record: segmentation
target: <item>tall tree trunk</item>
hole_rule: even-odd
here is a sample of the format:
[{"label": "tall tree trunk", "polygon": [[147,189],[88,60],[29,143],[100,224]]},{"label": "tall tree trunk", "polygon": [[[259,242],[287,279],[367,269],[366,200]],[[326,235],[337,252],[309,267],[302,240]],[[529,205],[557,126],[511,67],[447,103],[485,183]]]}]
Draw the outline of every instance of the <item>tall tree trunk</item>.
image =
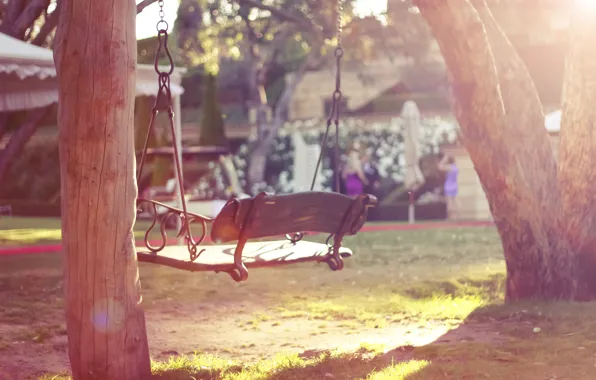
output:
[{"label": "tall tree trunk", "polygon": [[203,76],[204,90],[204,96],[202,104],[202,116],[200,120],[199,141],[199,145],[212,146],[228,146],[228,142],[226,137],[224,121],[219,103],[217,92],[217,75],[213,74],[208,74]]},{"label": "tall tree trunk", "polygon": [[135,73],[137,62],[135,21],[135,3],[129,0],[100,1],[88,0],[63,0],[56,40],[55,53],[59,82],[59,138],[61,175],[65,289],[70,362],[74,379],[146,379],[150,377],[150,362],[133,232],[137,191],[135,181],[134,126]]},{"label": "tall tree trunk", "polygon": [[[545,131],[539,132],[534,124],[531,131],[523,132],[527,126],[512,125],[504,109],[519,98],[510,99],[504,104],[499,87],[499,79],[494,59],[483,24],[478,13],[468,0],[416,0],[416,4],[429,25],[438,43],[451,76],[455,105],[455,112],[461,128],[463,142],[470,155],[488,200],[493,217],[502,240],[508,273],[507,300],[532,299],[568,299],[576,296],[576,269],[571,251],[558,251],[558,237],[553,227],[544,224],[542,207],[546,202],[547,194],[543,194],[553,183],[553,177],[532,170],[549,171],[548,164],[542,164],[524,144],[535,143],[540,145],[531,147],[539,150],[545,158],[550,147]],[[530,102],[519,108],[529,120],[536,117]],[[497,63],[501,70],[515,62]],[[539,138],[527,137],[536,132]]]},{"label": "tall tree trunk", "polygon": [[[553,285],[566,281],[563,277],[574,278],[577,271],[577,263],[572,257],[573,252],[567,239],[562,233],[561,200],[557,182],[557,165],[549,136],[544,124],[544,116],[539,96],[527,67],[493,16],[485,0],[471,0],[484,25],[494,58],[498,76],[501,93],[508,122],[508,132],[511,147],[520,155],[519,162],[523,177],[530,192],[534,195],[533,200],[535,209],[541,211],[531,216],[536,224],[536,231],[542,229],[540,239],[548,242],[547,246],[526,252],[516,250],[520,243],[517,239],[527,240],[528,236],[519,236],[513,240],[512,255],[507,256],[508,270],[507,299],[525,298],[525,294],[534,294],[533,286],[540,286],[544,279],[527,281],[538,276],[547,276]],[[537,263],[542,263],[545,267],[541,269]],[[533,147],[530,152],[526,147]]]},{"label": "tall tree trunk", "polygon": [[[255,111],[255,122],[257,134],[257,139],[251,153],[246,175],[249,188],[253,188],[257,184],[262,183],[265,179],[266,158],[269,150],[270,138],[270,131],[268,117],[268,103],[265,89],[266,69],[256,53],[253,52],[249,70],[249,82],[251,106]],[[252,49],[256,49],[253,45]]]},{"label": "tall tree trunk", "polygon": [[567,58],[563,90],[563,108],[561,122],[559,157],[559,185],[561,190],[566,230],[574,249],[580,253],[581,280],[580,299],[592,299],[596,298],[596,219],[596,193],[594,189],[596,182],[596,170],[594,166],[596,159],[596,110],[593,106],[596,102],[596,53],[593,44],[596,34],[596,6],[580,6],[579,1],[575,7],[572,18],[570,41],[570,48]]},{"label": "tall tree trunk", "polygon": [[12,134],[6,146],[3,150],[0,150],[0,183],[3,183],[4,178],[6,177],[23,148],[36,131],[41,121],[49,111],[50,107],[42,107],[28,112],[25,120],[21,126]]},{"label": "tall tree trunk", "polygon": [[[272,122],[268,124],[266,120],[260,121],[267,125],[269,133],[261,136],[251,154],[247,172],[248,181],[251,186],[264,180],[265,174],[267,156],[270,152],[272,143],[278,132],[282,128],[285,121],[286,121],[284,116],[289,108],[296,89],[304,77],[314,58],[314,54],[308,57],[305,61],[294,74],[292,79],[285,87],[277,103]],[[256,121],[259,122],[259,116]]]}]

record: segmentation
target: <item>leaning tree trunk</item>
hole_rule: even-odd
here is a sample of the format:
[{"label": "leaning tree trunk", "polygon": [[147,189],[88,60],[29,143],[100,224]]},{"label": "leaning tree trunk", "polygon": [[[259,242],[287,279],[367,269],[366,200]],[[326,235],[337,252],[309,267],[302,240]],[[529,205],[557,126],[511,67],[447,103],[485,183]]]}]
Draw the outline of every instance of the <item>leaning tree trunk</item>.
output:
[{"label": "leaning tree trunk", "polygon": [[[524,179],[533,196],[534,205],[540,212],[534,215],[534,222],[542,226],[542,235],[540,239],[548,239],[547,251],[536,250],[527,252],[517,250],[519,243],[515,238],[509,241],[514,245],[505,251],[512,253],[507,256],[508,276],[507,299],[527,298],[536,292],[531,288],[527,288],[528,279],[537,275],[544,277],[530,283],[538,286],[546,280],[555,285],[567,281],[561,277],[574,278],[577,270],[576,266],[577,262],[571,257],[573,252],[565,236],[561,232],[561,200],[557,182],[557,164],[549,137],[544,124],[544,116],[540,99],[527,67],[493,16],[485,0],[471,0],[475,7],[484,25],[494,58],[503,102],[508,121],[507,133],[510,137],[512,147],[521,156],[519,160]],[[535,263],[543,263],[543,269]],[[527,239],[526,235],[517,238]]]},{"label": "leaning tree trunk", "polygon": [[559,185],[561,190],[566,230],[574,249],[578,251],[581,271],[580,299],[596,299],[596,293],[596,193],[595,189],[596,179],[596,128],[596,107],[596,52],[593,45],[596,35],[596,7],[592,6],[581,7],[578,3],[573,14],[569,53],[567,57],[563,91],[563,107],[561,123],[559,157],[560,162],[559,177]]},{"label": "leaning tree trunk", "polygon": [[[248,174],[248,182],[252,185],[264,181],[267,157],[270,152],[273,140],[277,135],[278,131],[282,128],[285,121],[284,115],[290,106],[297,87],[303,79],[315,56],[314,52],[313,54],[308,56],[295,73],[293,73],[291,81],[287,83],[277,103],[272,122],[268,127],[269,133],[261,137],[251,153],[247,172]],[[258,128],[262,128],[260,123],[266,123],[266,120],[261,120],[257,116],[257,122]]]},{"label": "leaning tree trunk", "polygon": [[[557,251],[559,246],[550,224],[544,224],[544,211],[539,208],[545,204],[540,193],[553,184],[552,172],[546,175],[539,175],[531,170],[549,171],[548,162],[542,164],[532,150],[537,149],[548,157],[549,144],[544,132],[536,131],[536,125],[531,126],[532,130],[519,132],[527,126],[511,125],[505,110],[514,100],[503,102],[499,88],[499,79],[493,56],[482,21],[469,0],[416,0],[416,4],[429,25],[438,43],[451,76],[455,103],[455,111],[462,133],[462,139],[478,174],[503,244],[508,273],[507,300],[532,299],[567,299],[575,296],[576,284],[575,265],[556,267],[562,263],[573,263],[571,251]],[[528,103],[520,109],[528,120],[536,119],[536,110]],[[496,63],[502,69],[515,61]],[[539,133],[537,138],[530,137],[531,133]],[[538,145],[528,149],[529,143]]]},{"label": "leaning tree trunk", "polygon": [[141,304],[140,286],[133,232],[136,196],[133,116],[136,60],[135,3],[129,0],[100,1],[88,0],[63,0],[56,42],[55,57],[59,81],[59,128],[62,201],[63,239],[65,258],[64,270],[70,362],[74,379],[146,379],[150,377],[150,363],[144,313]]},{"label": "leaning tree trunk", "polygon": [[35,133],[41,121],[45,116],[49,110],[49,107],[44,107],[29,111],[25,120],[11,136],[5,148],[0,153],[0,183],[3,183],[8,173],[19,156],[19,154],[29,140]]}]

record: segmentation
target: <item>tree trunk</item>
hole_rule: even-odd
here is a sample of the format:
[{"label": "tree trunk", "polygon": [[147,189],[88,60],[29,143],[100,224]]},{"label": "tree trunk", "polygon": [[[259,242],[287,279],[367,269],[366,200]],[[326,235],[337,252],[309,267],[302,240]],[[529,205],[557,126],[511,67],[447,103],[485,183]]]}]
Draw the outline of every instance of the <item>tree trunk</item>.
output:
[{"label": "tree trunk", "polygon": [[[549,195],[545,193],[551,189],[554,182],[548,156],[550,147],[545,131],[536,131],[537,125],[530,122],[536,119],[536,109],[531,100],[519,106],[512,104],[521,100],[515,96],[504,104],[499,87],[499,79],[493,56],[482,21],[469,0],[417,0],[416,4],[429,25],[438,43],[451,76],[455,111],[462,133],[462,140],[469,153],[487,197],[494,220],[502,240],[508,273],[506,300],[535,299],[570,299],[576,295],[576,269],[571,250],[560,251],[556,224],[545,223],[541,207],[548,203]],[[502,77],[506,70],[513,74],[521,72],[514,58],[506,62],[497,63]],[[523,119],[530,125],[511,125]],[[520,107],[505,113],[505,107]],[[508,115],[522,111],[522,116]],[[539,157],[547,160],[541,164]],[[534,154],[535,149],[539,151],[539,155]],[[507,97],[514,96],[507,92]]]},{"label": "tree trunk", "polygon": [[226,137],[224,121],[219,103],[217,92],[217,75],[212,74],[208,74],[203,76],[204,90],[204,95],[202,107],[202,116],[200,120],[199,145],[208,146],[228,146],[228,142]]},{"label": "tree trunk", "polygon": [[[264,182],[267,156],[270,152],[272,143],[274,139],[286,120],[284,116],[289,108],[294,94],[298,85],[304,77],[309,67],[314,56],[309,56],[294,74],[290,83],[287,83],[277,103],[271,124],[267,123],[266,120],[259,120],[259,116],[257,116],[257,127],[263,129],[267,129],[268,133],[261,136],[250,155],[250,159],[247,170],[248,183],[252,186],[257,183]],[[263,122],[263,126],[258,124]]]},{"label": "tree trunk", "polygon": [[577,4],[572,17],[570,41],[570,48],[567,58],[563,90],[563,106],[561,122],[559,157],[560,164],[559,175],[559,185],[561,192],[566,231],[573,248],[578,251],[581,271],[580,299],[596,299],[596,236],[594,230],[596,226],[596,193],[593,188],[596,183],[596,170],[594,166],[596,159],[596,110],[593,106],[596,102],[596,52],[593,47],[593,42],[596,37],[596,24],[593,20],[596,16],[596,7],[590,6],[581,7]]},{"label": "tree trunk", "polygon": [[8,128],[8,124],[10,113],[8,112],[0,112],[0,140],[2,140],[2,139],[6,133]]},{"label": "tree trunk", "polygon": [[70,360],[74,379],[148,379],[151,375],[144,312],[141,306],[140,282],[133,234],[137,191],[135,179],[134,132],[135,71],[137,58],[135,22],[135,3],[128,0],[115,0],[111,2],[88,0],[63,0],[58,28],[54,53],[59,79],[59,129],[62,200],[63,240],[65,259],[64,271]]},{"label": "tree trunk", "polygon": [[[549,277],[553,285],[566,282],[565,278],[577,278],[577,264],[573,257],[573,251],[566,237],[562,234],[561,201],[557,180],[557,165],[548,133],[544,125],[544,116],[539,96],[529,72],[521,58],[493,16],[485,0],[472,0],[484,25],[493,54],[498,75],[501,93],[508,121],[508,133],[512,148],[520,155],[519,162],[523,177],[530,191],[534,195],[535,209],[540,211],[532,216],[537,224],[542,224],[542,240],[548,239],[548,246],[531,252],[537,256],[528,258],[528,253],[520,251],[510,253],[508,263],[508,275],[507,299],[515,299],[527,292],[523,289],[528,279],[538,275]],[[543,263],[544,269],[536,271],[536,263]],[[514,240],[514,250],[520,244]],[[531,281],[538,284],[544,280]],[[533,147],[530,152],[526,147]],[[520,236],[523,240],[528,237]]]},{"label": "tree trunk", "polygon": [[265,88],[265,75],[266,71],[263,63],[259,62],[257,54],[253,52],[250,64],[249,73],[249,91],[251,102],[251,107],[256,110],[255,120],[257,135],[257,139],[251,152],[246,174],[247,183],[251,191],[254,186],[264,182],[265,178],[266,157],[268,152],[269,137],[267,132],[269,131],[267,98]]},{"label": "tree trunk", "polygon": [[51,108],[45,107],[29,111],[24,122],[11,136],[6,146],[3,150],[0,150],[0,183],[2,183],[6,176],[10,171],[19,154],[23,148],[36,131],[40,122]]}]

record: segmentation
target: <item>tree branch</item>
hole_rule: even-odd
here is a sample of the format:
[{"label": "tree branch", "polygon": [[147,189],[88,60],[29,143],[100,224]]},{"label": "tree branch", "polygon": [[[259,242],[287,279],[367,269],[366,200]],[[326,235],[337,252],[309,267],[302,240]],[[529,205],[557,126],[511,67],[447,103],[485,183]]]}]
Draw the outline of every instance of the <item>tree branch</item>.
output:
[{"label": "tree branch", "polygon": [[144,0],[142,1],[136,5],[136,10],[137,14],[141,13],[146,7],[158,1],[156,0]]},{"label": "tree branch", "polygon": [[247,28],[249,36],[249,40],[254,43],[258,42],[258,38],[257,34],[248,17],[241,16]]},{"label": "tree branch", "polygon": [[242,4],[251,6],[271,13],[271,15],[275,17],[281,21],[291,22],[301,26],[307,31],[311,31],[314,29],[314,25],[305,19],[296,16],[290,13],[274,7],[264,4],[259,1],[255,0],[235,0],[238,4]]},{"label": "tree branch", "polygon": [[41,28],[39,32],[32,41],[31,43],[38,46],[42,46],[46,41],[48,37],[56,27],[58,23],[60,10],[61,1],[58,1],[55,10],[47,17],[45,22]]},{"label": "tree branch", "polygon": [[[49,16],[46,21],[42,26],[39,32],[32,41],[31,43],[38,46],[42,46],[46,41],[48,37],[54,30],[57,26],[60,12],[61,1],[58,1],[56,8]],[[137,5],[137,15],[141,12],[148,6],[158,1],[156,0],[145,0],[138,4]],[[10,1],[14,3],[14,0]]]},{"label": "tree branch", "polygon": [[311,52],[293,75],[292,80],[288,83],[287,83],[277,104],[274,114],[274,125],[281,125],[285,121],[282,117],[285,111],[290,105],[296,89],[304,77],[307,71],[311,69],[312,65],[312,61],[317,59],[317,55],[314,50]]},{"label": "tree branch", "polygon": [[32,27],[33,23],[37,20],[42,13],[50,4],[50,0],[39,0],[30,2],[24,10],[19,16],[14,24],[11,29],[10,35],[16,38],[22,39],[24,36],[28,28]]},{"label": "tree branch", "polygon": [[24,0],[10,0],[6,6],[2,22],[0,26],[0,31],[9,35],[13,35],[9,32],[11,32],[13,26],[16,22],[19,16],[25,7],[26,1]]},{"label": "tree branch", "polygon": [[8,120],[10,113],[8,112],[1,112],[0,115],[0,140],[1,140],[7,131],[8,127]]},{"label": "tree branch", "polygon": [[287,27],[279,31],[278,35],[274,39],[274,44],[271,49],[271,53],[264,63],[265,67],[269,68],[274,64],[277,58],[282,51],[285,46],[287,38],[294,32],[293,28]]},{"label": "tree branch", "polygon": [[0,182],[5,178],[16,159],[19,153],[36,131],[39,125],[51,107],[51,106],[34,109],[28,112],[26,119],[23,123],[11,136],[4,150],[0,151]]}]

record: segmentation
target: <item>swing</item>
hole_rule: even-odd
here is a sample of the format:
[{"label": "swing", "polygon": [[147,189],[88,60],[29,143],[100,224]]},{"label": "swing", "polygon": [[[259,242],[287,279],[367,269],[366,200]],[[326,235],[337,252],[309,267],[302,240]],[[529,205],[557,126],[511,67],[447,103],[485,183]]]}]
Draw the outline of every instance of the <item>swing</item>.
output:
[{"label": "swing", "polygon": [[[338,44],[335,52],[337,72],[332,108],[321,144],[321,149],[310,191],[291,194],[275,195],[262,192],[251,198],[229,200],[214,219],[188,211],[182,184],[182,171],[174,124],[174,117],[170,87],[170,76],[175,68],[167,45],[168,25],[163,18],[163,0],[159,1],[161,18],[158,22],[158,47],[155,58],[155,69],[158,75],[158,91],[154,105],[136,180],[140,180],[148,149],[149,137],[153,130],[157,114],[161,111],[167,112],[172,140],[174,161],[182,205],[181,209],[169,206],[154,200],[139,198],[137,202],[137,212],[149,212],[153,220],[145,234],[144,245],[137,253],[138,261],[161,265],[189,271],[228,272],[235,281],[245,281],[248,277],[248,269],[284,265],[303,262],[325,262],[333,271],[343,269],[345,258],[351,257],[352,251],[342,245],[343,236],[356,234],[366,222],[368,209],[376,205],[377,199],[367,193],[354,198],[335,192],[313,191],[331,124],[335,123],[335,186],[339,190],[339,174],[337,168],[339,160],[339,103],[341,98],[340,83],[340,61],[343,55],[341,43],[341,8],[338,0]],[[181,222],[177,237],[183,237],[187,245],[168,245],[166,226],[172,218]],[[309,232],[330,234],[325,243],[308,242],[301,239]],[[158,65],[159,54],[164,51],[169,61],[169,69],[163,72]],[[156,246],[150,242],[150,234],[158,225],[161,238]],[[284,237],[284,240],[248,242],[252,239]],[[201,245],[208,233],[210,225],[210,236],[215,245]],[[193,229],[197,226],[201,229],[198,237],[193,236]],[[158,208],[166,211],[160,214]]]}]

